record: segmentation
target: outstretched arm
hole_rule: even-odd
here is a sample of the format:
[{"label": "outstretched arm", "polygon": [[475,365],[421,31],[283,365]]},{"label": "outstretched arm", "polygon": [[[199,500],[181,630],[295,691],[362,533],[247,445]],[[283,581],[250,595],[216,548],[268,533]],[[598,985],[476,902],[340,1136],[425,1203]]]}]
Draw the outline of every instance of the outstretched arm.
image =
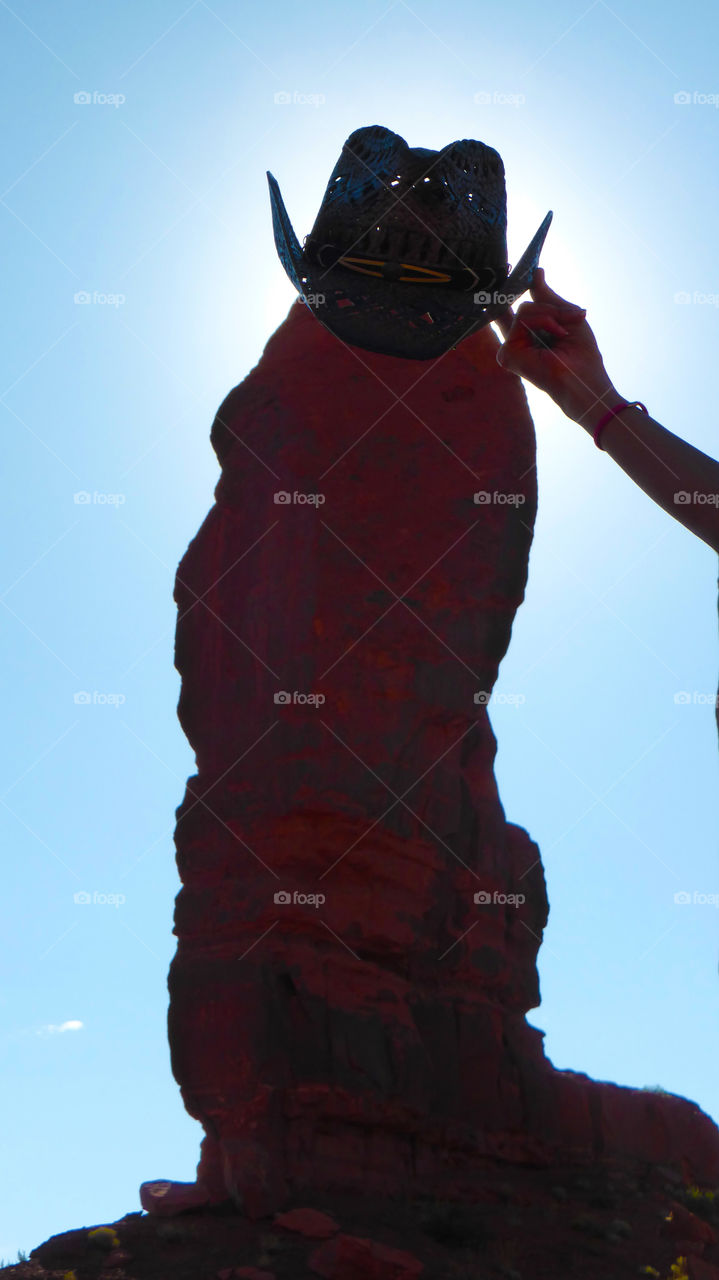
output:
[{"label": "outstretched arm", "polygon": [[[593,332],[586,321],[586,312],[561,298],[546,285],[543,269],[537,268],[531,292],[532,302],[522,303],[515,314],[509,311],[497,321],[505,340],[496,357],[501,366],[525,378],[549,394],[566,415],[593,434],[603,415],[624,399],[607,375]],[[601,447],[661,507],[719,554],[719,463],[668,430],[641,410],[629,407],[609,419],[601,433]]]}]

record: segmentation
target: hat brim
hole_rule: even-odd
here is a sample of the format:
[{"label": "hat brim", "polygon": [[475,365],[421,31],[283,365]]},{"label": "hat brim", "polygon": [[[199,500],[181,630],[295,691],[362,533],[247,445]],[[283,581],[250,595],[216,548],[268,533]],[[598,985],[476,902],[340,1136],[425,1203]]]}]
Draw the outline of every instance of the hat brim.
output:
[{"label": "hat brim", "polygon": [[276,179],[268,172],[275,247],[284,269],[306,305],[325,328],[345,342],[379,354],[421,360],[436,358],[497,318],[529,289],[553,215],[549,211],[510,275],[492,292],[462,290],[424,284],[396,284],[359,275],[338,265],[325,269],[308,261],[295,234]]}]

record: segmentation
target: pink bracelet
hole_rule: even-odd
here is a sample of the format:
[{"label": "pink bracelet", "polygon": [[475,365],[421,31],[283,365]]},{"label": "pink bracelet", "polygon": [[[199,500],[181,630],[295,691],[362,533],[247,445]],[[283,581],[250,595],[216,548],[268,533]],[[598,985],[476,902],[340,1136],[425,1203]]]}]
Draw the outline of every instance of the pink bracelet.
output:
[{"label": "pink bracelet", "polygon": [[633,402],[622,402],[609,410],[600,420],[595,429],[593,437],[595,445],[600,449],[604,449],[599,440],[600,433],[608,421],[614,416],[629,407],[636,407],[648,415],[648,410],[644,404],[638,401]]}]

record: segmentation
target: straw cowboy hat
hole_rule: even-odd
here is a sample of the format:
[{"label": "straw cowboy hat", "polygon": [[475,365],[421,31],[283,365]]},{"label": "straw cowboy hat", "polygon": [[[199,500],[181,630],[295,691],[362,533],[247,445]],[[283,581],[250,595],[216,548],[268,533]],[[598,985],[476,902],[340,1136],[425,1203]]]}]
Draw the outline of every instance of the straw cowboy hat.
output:
[{"label": "straw cowboy hat", "polygon": [[293,230],[276,179],[268,172],[275,244],[283,267],[303,300],[325,327],[344,342],[382,354],[420,360],[436,358],[497,317],[529,288],[552,217],[549,211],[512,272],[507,261],[505,168],[497,151],[477,140],[454,141],[439,151],[409,147],[402,137],[378,125],[358,129],[348,138],[331,176],[311,232],[301,247]]}]

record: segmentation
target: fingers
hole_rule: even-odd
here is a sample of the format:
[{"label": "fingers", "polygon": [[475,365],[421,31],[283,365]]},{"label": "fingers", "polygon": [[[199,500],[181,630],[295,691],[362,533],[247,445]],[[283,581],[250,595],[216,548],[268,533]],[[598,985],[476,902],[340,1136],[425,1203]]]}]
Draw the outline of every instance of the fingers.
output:
[{"label": "fingers", "polygon": [[[563,298],[546,284],[545,274],[543,268],[537,267],[534,273],[530,294],[534,304],[543,308],[550,308],[564,313],[564,317],[569,321],[586,315],[586,309],[580,307]],[[495,320],[506,342],[509,336],[512,325],[516,317],[510,307]],[[526,303],[521,304],[516,314],[527,320],[526,308],[532,304]]]},{"label": "fingers", "polygon": [[529,371],[526,362],[531,353],[530,363],[536,368],[536,356],[541,348],[543,361],[547,352],[564,339],[568,339],[584,323],[585,311],[575,307],[525,302],[520,305],[508,331],[504,331],[505,340],[496,355],[497,362],[502,366],[525,375]]},{"label": "fingers", "polygon": [[[565,305],[561,307],[547,304],[525,302],[520,305],[515,316],[510,312],[506,313],[498,320],[506,342],[528,339],[531,332],[541,329],[551,332],[559,336],[567,336],[569,331],[564,324],[576,324],[584,318],[584,312],[580,309]],[[512,323],[507,322],[511,315]]]},{"label": "fingers", "polygon": [[541,349],[541,360],[546,361],[548,352],[562,339],[569,338],[583,326],[591,334],[586,323],[586,310],[568,302],[546,286],[543,273],[538,267],[531,291],[532,302],[522,302],[514,314],[509,307],[495,319],[505,341],[496,354],[498,365],[532,378],[526,364],[529,351],[535,352],[529,363],[536,369],[536,357]]}]

